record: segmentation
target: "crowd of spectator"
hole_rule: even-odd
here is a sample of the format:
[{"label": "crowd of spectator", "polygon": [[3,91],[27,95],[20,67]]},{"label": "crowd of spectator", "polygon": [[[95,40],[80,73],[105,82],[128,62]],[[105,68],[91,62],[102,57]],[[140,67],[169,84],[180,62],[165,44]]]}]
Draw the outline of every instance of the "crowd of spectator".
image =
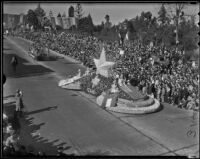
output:
[{"label": "crowd of spectator", "polygon": [[[42,32],[37,34],[26,32],[28,33],[19,34],[17,35],[24,38],[38,43],[60,53],[74,58],[82,62],[86,66],[94,66],[93,58],[99,58],[102,46],[103,45],[106,51],[106,57],[108,61],[114,61],[116,64],[113,70],[115,74],[117,74],[125,80],[125,83],[129,82],[138,88],[143,94],[152,96],[162,102],[166,102],[178,107],[193,110],[199,110],[198,87],[199,80],[198,67],[196,67],[184,59],[184,51],[179,51],[174,48],[165,48],[161,46],[151,46],[149,45],[145,46],[138,42],[134,42],[126,41],[122,48],[118,41],[108,42],[100,40],[93,36],[82,34],[75,34],[63,32],[58,33]],[[124,54],[120,56],[120,47],[124,50]],[[101,88],[97,87],[100,91]],[[107,85],[105,81],[104,84]]]},{"label": "crowd of spectator", "polygon": [[153,48],[141,46],[136,43],[132,45],[134,47],[125,47],[125,55],[119,61],[124,65],[119,66],[119,70],[124,73],[125,77],[126,75],[129,81],[131,79],[131,84],[137,86],[140,91],[144,94],[150,95],[162,102],[169,103],[181,108],[197,110],[199,109],[198,88],[199,79],[198,68],[191,65],[191,63],[185,62],[183,56],[184,58],[183,52],[173,49],[167,50],[160,47],[153,47]]}]

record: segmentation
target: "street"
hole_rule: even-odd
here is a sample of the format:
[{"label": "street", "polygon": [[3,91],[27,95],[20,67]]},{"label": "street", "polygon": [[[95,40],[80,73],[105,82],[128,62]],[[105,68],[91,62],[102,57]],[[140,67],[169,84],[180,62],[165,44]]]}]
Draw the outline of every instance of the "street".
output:
[{"label": "street", "polygon": [[[85,68],[79,64],[70,61],[66,59],[59,59],[56,61],[36,62],[24,53],[28,50],[28,43],[16,38],[12,38],[15,44],[4,38],[3,61],[3,71],[7,77],[7,80],[3,87],[4,107],[3,111],[12,112],[14,107],[13,103],[14,99],[12,96],[18,88],[24,92],[24,97],[23,97],[27,112],[25,119],[21,119],[21,143],[27,146],[31,146],[38,150],[42,150],[49,154],[55,154],[59,145],[65,147],[65,153],[77,153],[81,155],[87,154],[104,155],[167,155],[185,155],[188,153],[196,153],[198,142],[198,130],[195,129],[197,135],[193,138],[184,136],[190,128],[190,121],[189,117],[193,115],[182,111],[170,108],[165,108],[160,112],[147,115],[137,116],[112,113],[105,111],[96,104],[76,91],[62,89],[57,86],[59,80],[71,74],[76,74],[79,68],[84,72]],[[11,58],[15,54],[20,61],[15,74],[10,65]],[[182,150],[187,148],[187,152]],[[192,148],[192,152],[188,151]]]}]

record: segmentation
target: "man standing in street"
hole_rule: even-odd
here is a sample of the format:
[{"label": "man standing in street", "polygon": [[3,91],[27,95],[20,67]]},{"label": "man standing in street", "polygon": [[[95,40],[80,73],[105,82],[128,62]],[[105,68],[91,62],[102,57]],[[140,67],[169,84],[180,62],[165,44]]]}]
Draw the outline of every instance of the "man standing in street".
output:
[{"label": "man standing in street", "polygon": [[13,56],[11,60],[11,64],[13,68],[14,73],[16,73],[16,68],[18,64],[18,60],[17,60],[16,56]]},{"label": "man standing in street", "polygon": [[22,117],[22,110],[24,107],[22,97],[22,92],[19,90],[18,89],[15,96],[16,100],[16,110],[15,108],[17,115],[17,116]]}]

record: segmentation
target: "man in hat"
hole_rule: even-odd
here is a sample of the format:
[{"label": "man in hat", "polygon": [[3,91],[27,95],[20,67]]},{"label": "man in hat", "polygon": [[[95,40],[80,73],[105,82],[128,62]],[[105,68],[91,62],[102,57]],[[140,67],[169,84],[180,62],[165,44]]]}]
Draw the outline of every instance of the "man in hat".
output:
[{"label": "man in hat", "polygon": [[15,110],[20,117],[22,116],[22,110],[24,107],[22,97],[23,95],[21,90],[20,92],[19,88],[16,92],[15,98],[16,100],[16,105],[15,103],[16,109]]}]

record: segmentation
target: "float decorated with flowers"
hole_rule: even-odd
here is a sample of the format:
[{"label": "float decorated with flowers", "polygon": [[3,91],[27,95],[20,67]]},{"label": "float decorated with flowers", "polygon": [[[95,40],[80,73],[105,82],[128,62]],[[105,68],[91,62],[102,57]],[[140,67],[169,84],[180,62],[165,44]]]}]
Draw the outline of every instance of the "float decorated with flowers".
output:
[{"label": "float decorated with flowers", "polygon": [[86,70],[85,74],[81,76],[81,73],[79,69],[78,74],[73,77],[68,78],[60,81],[58,85],[58,86],[66,89],[70,89],[81,90],[85,92],[93,95],[96,96],[96,103],[103,108],[107,110],[120,113],[139,114],[153,113],[160,109],[160,105],[159,101],[149,96],[144,96],[143,98],[139,99],[133,99],[130,95],[130,93],[135,93],[130,91],[132,90],[127,90],[129,84],[125,84],[122,79],[114,74],[112,69],[115,65],[115,63],[114,62],[106,61],[106,57],[104,48],[103,48],[99,59],[94,59],[94,63],[96,67],[95,71],[88,69]]}]

